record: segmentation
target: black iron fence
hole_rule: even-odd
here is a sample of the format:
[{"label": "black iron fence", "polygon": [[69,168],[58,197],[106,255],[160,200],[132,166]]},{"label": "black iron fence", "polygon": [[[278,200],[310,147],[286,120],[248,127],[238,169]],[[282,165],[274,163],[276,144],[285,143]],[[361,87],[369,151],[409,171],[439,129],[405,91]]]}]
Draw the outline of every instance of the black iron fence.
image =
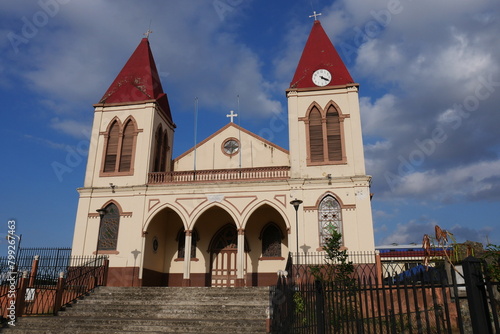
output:
[{"label": "black iron fence", "polygon": [[[423,266],[413,257],[405,256],[387,261],[377,258],[377,254],[372,255],[373,260],[363,264],[354,257],[352,262],[356,269],[348,282],[314,280],[310,267],[315,266],[325,266],[324,257],[299,254],[289,258],[286,270],[281,272],[277,285],[271,288],[271,333],[388,333],[392,334],[409,333],[500,333],[498,317],[499,309],[497,299],[499,284],[489,280],[484,265],[479,259],[467,258],[463,263],[463,269],[450,266],[439,257],[435,257],[430,266]],[[368,255],[363,259],[371,259]]]},{"label": "black iron fence", "polygon": [[14,267],[10,266],[7,258],[0,258],[2,283],[0,287],[0,318],[9,321],[23,315],[41,315],[56,314],[62,306],[67,304],[86,294],[98,286],[106,284],[108,261],[107,257],[83,256],[70,257],[68,252],[65,256],[56,252],[48,252],[44,257],[36,255],[31,258],[27,257],[18,258]]},{"label": "black iron fence", "polygon": [[64,248],[35,247],[37,248],[20,248],[17,257],[20,258],[29,258],[33,259],[33,257],[37,255],[41,258],[46,259],[51,259],[56,262],[60,259],[68,259],[71,255],[72,249],[68,247]]}]

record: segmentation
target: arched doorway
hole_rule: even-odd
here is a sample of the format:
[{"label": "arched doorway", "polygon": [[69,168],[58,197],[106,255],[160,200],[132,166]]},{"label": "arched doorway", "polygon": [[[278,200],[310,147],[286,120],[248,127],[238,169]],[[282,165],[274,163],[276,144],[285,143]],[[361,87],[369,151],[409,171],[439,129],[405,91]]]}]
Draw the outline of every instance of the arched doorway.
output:
[{"label": "arched doorway", "polygon": [[144,248],[143,261],[142,286],[182,286],[183,279],[184,263],[183,259],[179,259],[179,246],[178,235],[179,230],[184,230],[184,225],[182,219],[173,209],[166,207],[155,214],[148,225],[144,235]]},{"label": "arched doorway", "polygon": [[[220,229],[211,240],[209,249],[210,255],[210,262],[211,286],[216,287],[229,287],[236,286],[237,276],[237,257],[238,251],[237,247],[238,241],[238,232],[234,224],[227,224]],[[245,273],[246,265],[243,263],[243,269]]]}]

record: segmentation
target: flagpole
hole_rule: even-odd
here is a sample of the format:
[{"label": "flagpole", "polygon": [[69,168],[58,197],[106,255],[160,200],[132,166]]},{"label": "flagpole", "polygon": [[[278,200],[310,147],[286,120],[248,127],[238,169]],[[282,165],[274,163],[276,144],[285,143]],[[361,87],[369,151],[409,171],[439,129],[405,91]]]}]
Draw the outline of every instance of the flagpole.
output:
[{"label": "flagpole", "polygon": [[240,147],[239,152],[239,167],[241,170],[242,166],[242,152],[241,133],[241,128],[240,124],[241,120],[240,105],[239,93],[237,96],[237,113],[239,116],[238,120],[239,132],[239,139],[238,137]]},{"label": "flagpole", "polygon": [[196,171],[196,159],[197,139],[197,128],[198,108],[198,99],[199,98],[195,97],[194,102],[194,157],[193,162],[194,166],[193,166],[195,173]]}]

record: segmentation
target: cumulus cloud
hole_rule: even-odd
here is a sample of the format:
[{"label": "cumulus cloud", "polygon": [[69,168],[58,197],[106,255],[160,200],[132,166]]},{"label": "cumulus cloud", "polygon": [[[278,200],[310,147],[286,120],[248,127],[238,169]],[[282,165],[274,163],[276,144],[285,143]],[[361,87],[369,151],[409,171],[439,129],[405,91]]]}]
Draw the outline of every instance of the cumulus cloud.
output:
[{"label": "cumulus cloud", "polygon": [[63,150],[68,146],[63,143],[59,142],[57,142],[44,138],[42,138],[27,134],[26,133],[23,137],[27,140],[55,150]]},{"label": "cumulus cloud", "polygon": [[402,244],[407,244],[412,243],[421,244],[424,234],[429,234],[433,232],[435,227],[436,223],[435,221],[430,221],[426,218],[422,218],[420,221],[414,220],[408,222],[403,224],[397,224],[395,229],[387,236],[381,240],[381,245],[388,245],[393,243]]},{"label": "cumulus cloud", "polygon": [[90,124],[83,124],[72,119],[68,119],[62,120],[56,117],[52,119],[51,124],[52,128],[78,139],[82,139],[89,140],[90,136]]},{"label": "cumulus cloud", "polygon": [[[396,229],[384,238],[381,241],[381,245],[389,245],[393,243],[402,244],[407,244],[414,243],[420,246],[424,235],[427,234],[433,239],[434,235],[435,226],[438,225],[436,221],[424,217],[417,220],[413,220],[406,223],[397,224]],[[459,244],[468,240],[478,242],[485,244],[488,242],[488,235],[492,232],[492,227],[480,227],[476,229],[460,225],[455,225],[447,229],[452,234],[452,238],[449,239],[449,243],[454,242],[453,239]]]},{"label": "cumulus cloud", "polygon": [[[454,203],[464,201],[469,201],[484,200],[495,201],[500,197],[498,181],[500,178],[499,174],[500,168],[500,160],[495,161],[481,162],[473,164],[440,171],[434,170],[427,170],[423,172],[411,172],[407,174],[399,175],[388,173],[384,175],[385,180],[391,189],[382,195],[387,199],[395,199],[402,198],[443,203]],[[408,165],[401,169],[404,173],[404,168],[411,170],[412,166]]]},{"label": "cumulus cloud", "polygon": [[[263,77],[260,58],[242,42],[233,30],[235,23],[230,22],[238,15],[228,15],[223,21],[211,2],[167,2],[161,3],[141,2],[127,1],[117,4],[104,1],[72,2],[60,6],[57,14],[49,18],[47,24],[37,29],[37,34],[26,43],[19,44],[19,53],[6,45],[4,51],[10,54],[10,59],[18,64],[18,72],[11,74],[23,78],[34,90],[59,103],[86,101],[98,101],[140,41],[151,20],[153,33],[150,37],[152,49],[168,95],[181,101],[180,105],[190,104],[194,97],[198,96],[205,106],[216,112],[227,112],[229,101],[234,104],[238,93],[241,97],[243,105],[255,115],[262,117],[281,112],[283,108],[280,101],[273,96],[272,85]],[[41,9],[36,6],[25,8],[24,12],[14,2],[9,2],[4,14],[23,13],[28,18]],[[23,20],[13,20],[10,32],[22,36]],[[165,12],[176,13],[165,19]],[[113,27],[109,26],[109,20],[113,20]],[[245,10],[242,5],[237,11]]]},{"label": "cumulus cloud", "polygon": [[[498,167],[500,138],[496,129],[500,121],[498,110],[500,82],[500,48],[493,42],[500,26],[500,22],[486,13],[499,11],[499,5],[482,0],[475,5],[445,1],[438,4],[401,2],[401,9],[385,17],[385,22],[381,22],[380,15],[389,13],[386,1],[372,2],[369,9],[354,5],[357,1],[340,5],[332,6],[332,10],[343,11],[352,19],[350,27],[345,28],[346,35],[351,34],[344,42],[355,46],[357,33],[359,46],[356,50],[354,72],[364,85],[373,85],[377,90],[386,85],[386,93],[374,99],[362,97],[360,101],[368,172],[374,176],[373,189],[379,195],[376,199],[393,199],[397,198],[437,200],[441,202],[454,202],[458,200],[484,200],[487,196],[497,199],[497,187],[494,183],[500,175]],[[369,22],[379,24],[379,32],[370,34]],[[419,11],[426,16],[425,25],[419,17]]]}]

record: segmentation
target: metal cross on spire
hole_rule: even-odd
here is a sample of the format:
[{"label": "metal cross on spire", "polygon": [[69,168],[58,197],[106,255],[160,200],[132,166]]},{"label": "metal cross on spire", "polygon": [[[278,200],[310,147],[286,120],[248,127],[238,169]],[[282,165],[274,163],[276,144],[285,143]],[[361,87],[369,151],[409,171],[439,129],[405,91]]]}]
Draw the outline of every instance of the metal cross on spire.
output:
[{"label": "metal cross on spire", "polygon": [[232,109],[230,112],[230,114],[228,114],[225,116],[231,118],[231,123],[233,123],[234,119],[234,117],[237,117],[238,115],[237,113],[236,115]]},{"label": "metal cross on spire", "polygon": [[145,35],[148,40],[149,38],[149,36],[152,32],[153,34],[153,31],[149,29],[142,35]]},{"label": "metal cross on spire", "polygon": [[316,11],[313,11],[313,15],[310,15],[309,18],[315,17],[314,18],[315,22],[317,20],[317,16],[319,16],[323,14],[321,13],[316,13]]}]

